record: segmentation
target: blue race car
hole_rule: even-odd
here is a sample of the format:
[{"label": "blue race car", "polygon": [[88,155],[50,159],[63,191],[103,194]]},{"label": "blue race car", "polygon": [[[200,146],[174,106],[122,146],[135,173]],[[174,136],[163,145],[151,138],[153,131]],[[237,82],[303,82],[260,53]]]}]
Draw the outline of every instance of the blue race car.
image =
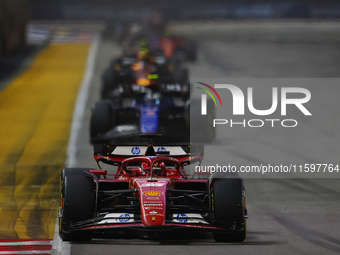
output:
[{"label": "blue race car", "polygon": [[189,116],[188,99],[185,97],[174,97],[172,93],[160,92],[154,92],[150,89],[145,89],[145,92],[136,94],[132,97],[124,97],[120,96],[115,99],[104,99],[96,103],[92,110],[92,114],[90,126],[90,142],[94,144],[110,142],[113,143],[120,143],[133,142],[136,137],[141,133],[163,133],[163,141],[167,139],[172,142],[180,142],[189,141]]}]

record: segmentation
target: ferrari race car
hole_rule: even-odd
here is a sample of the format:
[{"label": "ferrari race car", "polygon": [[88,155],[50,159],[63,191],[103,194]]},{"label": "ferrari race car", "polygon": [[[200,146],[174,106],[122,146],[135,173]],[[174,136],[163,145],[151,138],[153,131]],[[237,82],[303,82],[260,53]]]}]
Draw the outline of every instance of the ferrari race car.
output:
[{"label": "ferrari race car", "polygon": [[88,241],[97,233],[104,233],[111,235],[120,232],[132,232],[160,234],[175,231],[181,231],[212,232],[214,239],[218,242],[242,242],[246,237],[246,225],[247,213],[243,180],[236,175],[212,175],[207,179],[199,179],[187,174],[184,168],[187,164],[203,161],[203,150],[201,146],[154,146],[151,139],[157,135],[144,135],[144,138],[150,138],[148,146],[120,146],[100,145],[94,147],[94,157],[97,163],[102,162],[118,167],[116,173],[109,174],[107,170],[86,168],[66,168],[61,173],[59,220],[59,235],[63,241],[73,241],[77,240]]}]

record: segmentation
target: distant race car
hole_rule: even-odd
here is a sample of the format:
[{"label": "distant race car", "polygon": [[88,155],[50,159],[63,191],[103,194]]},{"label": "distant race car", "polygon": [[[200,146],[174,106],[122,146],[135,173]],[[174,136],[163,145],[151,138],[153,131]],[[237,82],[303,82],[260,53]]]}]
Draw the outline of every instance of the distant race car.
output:
[{"label": "distant race car", "polygon": [[103,81],[101,95],[102,99],[95,104],[92,110],[90,126],[90,140],[91,144],[100,143],[116,143],[131,142],[141,133],[162,133],[166,139],[174,143],[183,142],[189,143],[190,139],[195,142],[211,142],[215,137],[215,129],[213,125],[215,106],[212,101],[208,101],[210,112],[209,116],[202,116],[200,112],[200,100],[190,100],[191,87],[188,74],[188,70],[181,65],[182,60],[174,58],[170,59],[164,56],[164,51],[159,49],[150,49],[146,40],[140,40],[138,53],[125,55],[114,60],[102,76]]},{"label": "distant race car", "polygon": [[144,90],[142,87],[151,87],[156,91],[168,91],[179,92],[183,95],[189,97],[190,90],[189,89],[190,85],[188,72],[187,68],[183,67],[179,58],[172,59],[166,58],[163,51],[159,49],[150,52],[148,47],[140,49],[138,53],[134,53],[126,54],[113,60],[107,69],[103,72],[102,79],[101,98],[110,98],[122,95],[133,95]]},{"label": "distant race car", "polygon": [[164,133],[164,139],[173,142],[185,141],[189,143],[190,136],[189,129],[189,110],[187,100],[180,97],[173,97],[166,93],[153,93],[149,91],[143,93],[137,93],[134,97],[122,96],[114,100],[102,100],[96,103],[92,110],[92,114],[90,124],[90,141],[92,144],[101,143],[111,143],[113,144],[136,141],[139,133],[156,133],[160,132]]},{"label": "distant race car", "polygon": [[159,234],[185,230],[201,232],[205,231],[212,232],[215,240],[219,242],[243,242],[246,237],[246,224],[247,214],[245,196],[245,190],[242,179],[233,173],[223,175],[215,174],[206,179],[196,179],[186,173],[184,166],[196,162],[201,162],[203,158],[203,146],[165,146],[154,146],[151,140],[159,135],[143,135],[142,137],[150,139],[147,146],[138,145],[134,146],[117,146],[103,145],[95,146],[94,157],[97,163],[102,162],[112,165],[117,166],[117,172],[109,175],[107,170],[87,168],[65,168],[61,174],[59,218],[59,233],[62,240],[67,241],[72,241],[76,240],[89,241],[95,233],[102,233],[113,234],[117,231],[150,232]]},{"label": "distant race car", "polygon": [[197,45],[194,41],[190,40],[180,37],[172,35],[167,35],[169,36],[163,36],[160,41],[160,45],[159,47],[164,50],[164,53],[166,57],[170,58],[174,56],[179,53],[183,53],[183,60],[193,62],[197,60]]},{"label": "distant race car", "polygon": [[126,29],[124,35],[125,39],[122,40],[126,43],[122,43],[126,48],[132,47],[141,39],[147,39],[151,47],[155,48],[159,48],[163,50],[166,58],[172,58],[176,57],[180,54],[183,61],[188,61],[193,62],[197,60],[197,45],[195,41],[178,35],[172,34],[171,29],[168,25],[168,22],[164,19],[164,15],[159,13],[155,13],[148,21],[133,22],[130,26],[126,26]]},{"label": "distant race car", "polygon": [[105,142],[109,143],[126,141],[130,138],[137,138],[139,133],[163,133],[165,137],[182,141],[187,138],[189,142],[189,120],[188,103],[190,95],[190,85],[187,68],[175,67],[163,56],[156,53],[152,54],[145,49],[138,55],[126,56],[115,60],[111,66],[103,75],[102,99],[95,104],[92,110],[92,114],[90,126],[90,139],[91,143]]}]

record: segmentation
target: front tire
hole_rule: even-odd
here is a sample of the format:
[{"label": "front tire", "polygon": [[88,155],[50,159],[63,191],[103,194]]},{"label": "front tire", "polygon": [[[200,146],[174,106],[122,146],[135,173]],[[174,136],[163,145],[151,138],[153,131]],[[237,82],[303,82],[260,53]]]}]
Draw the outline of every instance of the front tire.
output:
[{"label": "front tire", "polygon": [[94,214],[94,182],[92,178],[84,172],[90,169],[72,168],[67,168],[62,171],[60,188],[61,188],[59,205],[60,203],[59,228],[59,236],[64,241],[88,241],[92,239],[92,233],[84,231],[67,231],[71,228],[71,224],[77,222],[93,218]]},{"label": "front tire", "polygon": [[232,174],[229,176],[222,176],[219,172],[219,175],[213,175],[210,187],[211,197],[211,208],[212,216],[214,223],[222,226],[222,228],[224,224],[236,224],[236,227],[240,230],[229,232],[217,232],[213,233],[214,240],[217,242],[241,242],[245,240],[246,236],[246,219],[245,196],[245,190],[243,184],[243,180],[236,175],[232,176]]}]

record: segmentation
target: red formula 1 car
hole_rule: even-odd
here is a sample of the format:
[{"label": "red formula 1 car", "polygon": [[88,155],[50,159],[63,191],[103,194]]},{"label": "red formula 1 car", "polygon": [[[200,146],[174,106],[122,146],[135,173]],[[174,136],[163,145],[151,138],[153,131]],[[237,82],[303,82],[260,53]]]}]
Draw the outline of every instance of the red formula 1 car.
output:
[{"label": "red formula 1 car", "polygon": [[242,242],[246,236],[246,221],[247,215],[243,180],[237,176],[219,176],[215,174],[206,179],[194,178],[186,173],[184,167],[190,163],[199,162],[203,159],[203,151],[202,146],[153,146],[151,138],[157,135],[143,135],[151,140],[148,146],[95,146],[94,155],[97,163],[102,162],[117,166],[117,172],[109,175],[107,170],[99,170],[88,168],[65,168],[61,174],[61,188],[59,214],[59,233],[62,240],[66,241],[83,240],[91,240],[93,233],[113,233],[117,231],[124,231],[162,233],[176,230],[205,231],[213,232],[214,239],[218,242]]}]

